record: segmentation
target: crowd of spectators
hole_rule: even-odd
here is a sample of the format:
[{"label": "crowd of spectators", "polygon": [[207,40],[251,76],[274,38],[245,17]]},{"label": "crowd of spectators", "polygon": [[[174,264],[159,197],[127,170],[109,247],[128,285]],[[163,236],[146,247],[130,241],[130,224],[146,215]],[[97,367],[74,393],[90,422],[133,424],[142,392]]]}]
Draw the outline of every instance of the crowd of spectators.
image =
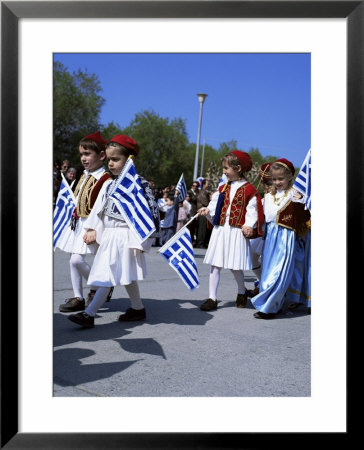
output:
[{"label": "crowd of spectators", "polygon": [[[149,178],[148,180],[158,204],[160,213],[161,223],[161,233],[157,236],[154,246],[161,246],[177,232],[197,214],[198,209],[209,204],[210,199],[213,192],[209,180],[205,179],[200,182],[195,180],[187,192],[185,199],[181,202],[177,201],[175,195],[176,184],[158,186],[157,188],[154,180]],[[188,226],[193,244],[194,248],[207,248],[212,230],[212,226],[208,220],[204,217],[199,216],[190,222]],[[168,232],[164,231],[168,228]]]}]

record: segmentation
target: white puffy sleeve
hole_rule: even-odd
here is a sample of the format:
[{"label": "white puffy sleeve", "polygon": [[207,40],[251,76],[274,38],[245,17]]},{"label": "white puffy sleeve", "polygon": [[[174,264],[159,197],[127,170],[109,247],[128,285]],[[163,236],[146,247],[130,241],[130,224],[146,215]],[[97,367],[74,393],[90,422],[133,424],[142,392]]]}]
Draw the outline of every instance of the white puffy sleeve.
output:
[{"label": "white puffy sleeve", "polygon": [[247,206],[244,225],[249,227],[256,228],[257,224],[258,217],[257,208],[257,197],[255,194],[249,201]]}]

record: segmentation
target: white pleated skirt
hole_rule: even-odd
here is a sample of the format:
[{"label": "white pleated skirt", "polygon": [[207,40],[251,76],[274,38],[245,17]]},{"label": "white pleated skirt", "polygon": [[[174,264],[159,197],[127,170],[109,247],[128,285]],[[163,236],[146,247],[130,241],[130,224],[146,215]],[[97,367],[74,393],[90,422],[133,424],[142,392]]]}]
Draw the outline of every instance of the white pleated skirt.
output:
[{"label": "white pleated skirt", "polygon": [[204,263],[225,269],[240,270],[252,270],[252,264],[250,244],[249,240],[244,237],[241,228],[232,227],[227,223],[223,226],[214,226],[210,239],[208,248],[205,255]]},{"label": "white pleated skirt", "polygon": [[146,262],[144,253],[139,250],[128,247],[130,229],[126,227],[105,228],[103,232],[102,240],[92,265],[88,280],[88,285],[109,287],[120,285],[127,285],[134,281],[141,280],[146,277]]},{"label": "white pleated skirt", "polygon": [[59,239],[57,243],[57,247],[61,250],[70,253],[83,254],[81,255],[90,254],[95,254],[98,247],[98,243],[88,245],[83,241],[83,237],[85,233],[85,230],[83,225],[87,218],[78,218],[75,230],[72,230],[70,226],[66,227]]}]

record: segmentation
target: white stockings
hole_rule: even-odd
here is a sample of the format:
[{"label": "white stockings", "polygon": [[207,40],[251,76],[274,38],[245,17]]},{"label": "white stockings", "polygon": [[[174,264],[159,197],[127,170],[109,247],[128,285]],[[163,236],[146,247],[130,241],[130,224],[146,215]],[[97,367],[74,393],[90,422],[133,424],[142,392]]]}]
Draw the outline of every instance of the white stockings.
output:
[{"label": "white stockings", "polygon": [[[221,267],[211,266],[210,272],[209,285],[209,297],[213,300],[217,300],[217,291],[220,279]],[[240,270],[231,270],[232,274],[233,274],[238,286],[238,294],[244,294],[246,289],[244,282],[244,272]]]},{"label": "white stockings", "polygon": [[[97,312],[103,305],[110,291],[110,287],[97,287],[96,292],[94,296],[92,301],[85,311],[88,315],[92,316],[96,316]],[[132,308],[138,310],[143,309],[144,306],[140,297],[139,288],[137,281],[133,281],[130,285],[124,285],[129,296]]]}]

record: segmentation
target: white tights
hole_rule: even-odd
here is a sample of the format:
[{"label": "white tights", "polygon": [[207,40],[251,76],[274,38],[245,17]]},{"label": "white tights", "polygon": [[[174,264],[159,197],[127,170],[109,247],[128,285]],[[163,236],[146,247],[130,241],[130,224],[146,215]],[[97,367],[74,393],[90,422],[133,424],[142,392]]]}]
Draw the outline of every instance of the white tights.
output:
[{"label": "white tights", "polygon": [[[91,303],[85,310],[86,313],[91,316],[96,316],[98,309],[101,308],[105,301],[110,290],[110,287],[97,287],[96,292]],[[130,285],[125,285],[125,288],[129,296],[132,308],[138,310],[143,309],[144,306],[140,297],[139,287],[137,281],[133,281]]]},{"label": "white tights", "polygon": [[[90,268],[89,264],[85,260],[84,255],[78,254],[72,254],[70,260],[70,265],[71,281],[74,294],[74,297],[78,297],[82,299],[83,297],[83,282],[82,278],[85,278],[87,280],[90,272]],[[91,289],[96,289],[96,288],[91,286]]]},{"label": "white tights", "polygon": [[[218,286],[220,278],[221,267],[211,266],[210,272],[209,283],[209,297],[213,300],[217,300],[217,292]],[[244,272],[241,270],[231,270],[238,285],[238,294],[244,294],[246,289],[244,282]]]}]

